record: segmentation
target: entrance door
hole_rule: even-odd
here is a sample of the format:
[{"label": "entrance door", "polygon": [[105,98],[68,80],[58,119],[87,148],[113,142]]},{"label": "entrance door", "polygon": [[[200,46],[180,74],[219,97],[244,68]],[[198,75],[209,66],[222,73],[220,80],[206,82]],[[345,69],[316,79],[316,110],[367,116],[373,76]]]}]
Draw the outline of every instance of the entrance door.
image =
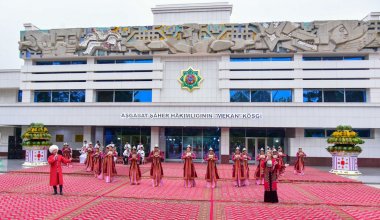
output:
[{"label": "entrance door", "polygon": [[246,146],[245,144],[247,151],[247,153],[252,157],[252,161],[251,159],[250,163],[255,163],[255,160],[257,152],[256,138],[246,138]]},{"label": "entrance door", "polygon": [[267,146],[266,142],[266,138],[257,138],[257,149],[256,153],[257,152],[262,149],[264,149],[265,152],[266,150],[266,146]]}]

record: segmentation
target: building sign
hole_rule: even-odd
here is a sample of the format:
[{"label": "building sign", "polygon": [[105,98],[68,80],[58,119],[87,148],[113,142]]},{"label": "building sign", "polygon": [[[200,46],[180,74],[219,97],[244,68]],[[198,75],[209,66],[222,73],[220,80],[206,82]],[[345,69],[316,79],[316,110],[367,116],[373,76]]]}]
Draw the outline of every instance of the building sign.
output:
[{"label": "building sign", "polygon": [[121,113],[120,117],[123,119],[259,119],[263,118],[262,114],[260,113]]},{"label": "building sign", "polygon": [[192,92],[194,88],[195,89],[199,88],[200,84],[201,83],[203,79],[201,75],[199,70],[195,70],[191,67],[190,67],[186,70],[182,70],[181,72],[181,76],[178,80],[181,85],[181,88],[186,89],[190,92]]}]

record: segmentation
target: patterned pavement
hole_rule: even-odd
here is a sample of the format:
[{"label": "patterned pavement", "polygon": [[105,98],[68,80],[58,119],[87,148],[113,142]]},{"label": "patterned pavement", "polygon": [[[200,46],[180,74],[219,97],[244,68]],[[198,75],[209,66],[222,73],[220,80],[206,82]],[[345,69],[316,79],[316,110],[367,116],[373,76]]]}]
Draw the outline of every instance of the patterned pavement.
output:
[{"label": "patterned pavement", "polygon": [[[118,175],[113,183],[106,183],[93,177],[91,173],[85,172],[84,166],[76,163],[70,168],[64,168],[64,196],[52,195],[52,189],[48,185],[49,178],[47,166],[20,170],[0,175],[0,219],[168,219],[380,219],[380,190],[346,178],[308,167],[304,176],[294,175],[289,169],[279,183],[278,192],[280,203],[276,204],[263,204],[263,186],[256,186],[253,179],[248,187],[233,187],[231,179],[231,165],[218,165],[221,178],[214,190],[207,188],[204,180],[205,164],[195,164],[198,175],[196,188],[183,188],[182,171],[182,163],[164,163],[164,183],[162,187],[152,188],[149,176],[150,163],[141,167],[143,178],[140,185],[130,185],[127,176],[129,166],[117,165]],[[251,165],[252,178],[254,169]]]}]

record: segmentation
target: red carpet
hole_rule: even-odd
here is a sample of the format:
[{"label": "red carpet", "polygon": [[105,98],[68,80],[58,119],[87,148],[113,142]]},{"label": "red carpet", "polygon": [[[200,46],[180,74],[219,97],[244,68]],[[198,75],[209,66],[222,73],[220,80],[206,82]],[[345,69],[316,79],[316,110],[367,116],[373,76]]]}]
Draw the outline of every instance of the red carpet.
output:
[{"label": "red carpet", "polygon": [[[140,185],[130,185],[127,175],[129,166],[117,165],[118,175],[113,183],[106,183],[93,177],[91,173],[85,172],[84,165],[76,164],[70,168],[64,168],[64,196],[51,195],[52,189],[48,184],[49,179],[48,166],[21,170],[0,175],[0,219],[168,219],[380,219],[380,190],[346,178],[308,167],[304,176],[293,175],[292,170],[287,171],[279,184],[278,192],[280,203],[276,204],[263,204],[263,186],[257,186],[253,179],[250,186],[238,188],[234,187],[231,180],[231,165],[218,165],[221,178],[214,190],[206,188],[204,179],[205,169],[205,164],[195,164],[198,175],[196,188],[184,188],[182,177],[182,163],[164,163],[164,186],[153,188],[149,176],[150,163],[141,167],[143,178]],[[252,178],[254,169],[251,165]]]}]

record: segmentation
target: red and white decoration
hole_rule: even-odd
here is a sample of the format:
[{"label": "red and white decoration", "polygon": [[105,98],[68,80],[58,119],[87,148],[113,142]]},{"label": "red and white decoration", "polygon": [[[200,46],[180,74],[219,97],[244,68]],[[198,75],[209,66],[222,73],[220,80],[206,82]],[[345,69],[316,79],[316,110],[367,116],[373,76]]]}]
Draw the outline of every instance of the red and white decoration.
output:
[{"label": "red and white decoration", "polygon": [[46,165],[47,163],[47,150],[25,150],[25,163],[22,165],[27,166],[35,166]]},{"label": "red and white decoration", "polygon": [[352,175],[356,175],[361,174],[359,170],[358,169],[358,164],[357,162],[358,158],[358,153],[356,153],[338,152],[340,153],[333,153],[332,156],[332,168],[329,173],[341,174]]}]

